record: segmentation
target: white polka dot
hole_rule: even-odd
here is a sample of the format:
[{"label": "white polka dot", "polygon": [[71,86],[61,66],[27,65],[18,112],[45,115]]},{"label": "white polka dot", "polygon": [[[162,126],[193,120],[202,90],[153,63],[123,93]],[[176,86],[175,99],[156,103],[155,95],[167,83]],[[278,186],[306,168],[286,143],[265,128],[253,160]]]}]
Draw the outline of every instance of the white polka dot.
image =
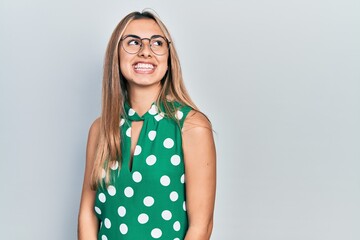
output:
[{"label": "white polka dot", "polygon": [[148,112],[152,115],[154,115],[158,113],[158,107],[154,104],[153,104]]},{"label": "white polka dot", "polygon": [[135,156],[140,154],[142,150],[141,146],[137,145],[136,146],[134,152],[134,154]]},{"label": "white polka dot", "polygon": [[180,160],[181,160],[179,155],[173,155],[171,158],[171,163],[175,166],[179,165],[180,164]]},{"label": "white polka dot", "polygon": [[118,161],[114,161],[114,163],[113,161],[110,168],[113,170],[116,170],[117,169],[119,165]]},{"label": "white polka dot", "polygon": [[108,230],[111,226],[111,221],[107,218],[105,218],[104,221],[104,225]]},{"label": "white polka dot", "polygon": [[132,116],[136,113],[135,112],[131,107],[128,112],[129,117],[130,116]]},{"label": "white polka dot", "polygon": [[134,192],[134,190],[130,187],[126,187],[124,190],[124,192],[125,196],[130,198],[131,197],[133,196]]},{"label": "white polka dot", "polygon": [[110,196],[114,196],[116,193],[116,188],[114,186],[110,185],[109,185],[107,189],[108,193]]},{"label": "white polka dot", "polygon": [[126,136],[131,137],[131,127],[129,127],[126,131]]},{"label": "white polka dot", "polygon": [[121,118],[120,122],[120,126],[121,126],[125,123],[125,119]]},{"label": "white polka dot", "polygon": [[142,176],[140,172],[137,171],[133,173],[132,176],[133,180],[138,183],[142,180]]},{"label": "white polka dot", "polygon": [[173,225],[173,227],[175,231],[179,231],[181,227],[180,224],[179,220],[178,222],[177,220]]},{"label": "white polka dot", "polygon": [[151,155],[146,158],[146,163],[150,166],[155,164],[156,160],[156,156],[155,155]]},{"label": "white polka dot", "polygon": [[120,206],[118,209],[118,214],[120,217],[124,217],[126,213],[126,208],[124,206]]},{"label": "white polka dot", "polygon": [[183,210],[186,211],[186,202],[184,200],[183,205]]},{"label": "white polka dot", "polygon": [[101,212],[100,207],[99,209],[96,205],[95,208],[94,207],[96,214],[97,212],[100,216]]},{"label": "white polka dot", "polygon": [[175,238],[174,240],[181,240],[179,238]]},{"label": "white polka dot", "polygon": [[151,130],[150,132],[149,130],[148,136],[151,141],[153,141],[155,139],[156,135],[156,131],[155,130]]},{"label": "white polka dot", "polygon": [[98,198],[100,201],[100,202],[104,203],[106,201],[106,197],[104,193],[100,193],[98,196]]},{"label": "white polka dot", "polygon": [[163,119],[164,115],[163,111],[162,113],[161,111],[159,114],[154,117],[157,121],[159,121]]},{"label": "white polka dot", "polygon": [[150,207],[154,204],[154,198],[150,196],[148,196],[144,198],[143,202],[145,206]]},{"label": "white polka dot", "polygon": [[121,233],[124,235],[128,232],[128,228],[126,224],[122,223],[119,228]]},{"label": "white polka dot", "polygon": [[165,175],[160,178],[160,183],[164,186],[168,186],[170,183],[170,178],[167,176]]},{"label": "white polka dot", "polygon": [[102,235],[101,240],[108,240],[108,238],[104,235]]},{"label": "white polka dot", "polygon": [[170,193],[170,198],[172,202],[173,200],[173,202],[177,200],[178,198],[178,193],[175,191],[174,191]]},{"label": "white polka dot", "polygon": [[172,213],[168,210],[164,210],[161,215],[163,219],[168,221],[169,220],[172,218]]},{"label": "white polka dot", "polygon": [[102,169],[102,178],[105,178],[106,177],[106,173],[105,169]]},{"label": "white polka dot", "polygon": [[183,116],[183,112],[182,112],[179,110],[178,110],[175,115],[175,117],[179,120],[181,120]]},{"label": "white polka dot", "polygon": [[163,143],[164,147],[168,149],[172,148],[174,145],[174,141],[170,138],[166,138]]},{"label": "white polka dot", "polygon": [[162,232],[159,228],[155,228],[151,231],[151,235],[153,238],[157,238],[156,239],[161,237],[162,236]]},{"label": "white polka dot", "polygon": [[144,224],[148,222],[149,218],[149,216],[147,214],[143,213],[138,216],[138,221],[140,224]]},{"label": "white polka dot", "polygon": [[185,175],[183,173],[180,179],[181,183],[184,183],[185,181]]}]

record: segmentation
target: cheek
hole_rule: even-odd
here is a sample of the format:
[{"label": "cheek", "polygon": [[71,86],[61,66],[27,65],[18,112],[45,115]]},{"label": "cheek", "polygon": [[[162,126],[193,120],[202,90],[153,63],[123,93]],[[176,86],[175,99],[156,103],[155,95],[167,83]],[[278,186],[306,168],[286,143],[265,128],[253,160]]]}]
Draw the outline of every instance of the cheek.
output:
[{"label": "cheek", "polygon": [[165,57],[160,60],[161,64],[159,65],[161,65],[164,70],[165,68],[165,72],[168,68],[168,57]]},{"label": "cheek", "polygon": [[123,76],[126,77],[127,73],[126,69],[126,65],[125,67],[121,60],[120,59],[120,71]]},{"label": "cheek", "polygon": [[126,71],[126,66],[125,62],[121,59],[120,60],[120,71],[122,72]]},{"label": "cheek", "polygon": [[126,77],[128,72],[131,71],[128,69],[132,66],[129,65],[129,59],[125,56],[123,55],[125,54],[120,54],[119,61],[120,59],[120,67],[119,65],[121,73]]}]

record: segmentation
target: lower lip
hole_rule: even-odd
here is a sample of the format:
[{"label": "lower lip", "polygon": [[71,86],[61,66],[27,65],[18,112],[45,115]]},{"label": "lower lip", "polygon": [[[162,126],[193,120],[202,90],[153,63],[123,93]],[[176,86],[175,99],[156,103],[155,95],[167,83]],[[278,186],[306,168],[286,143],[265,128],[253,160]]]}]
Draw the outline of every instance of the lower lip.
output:
[{"label": "lower lip", "polygon": [[135,73],[142,74],[150,74],[154,73],[155,69],[155,67],[152,69],[146,69],[142,68],[136,69],[138,68],[133,68]]}]

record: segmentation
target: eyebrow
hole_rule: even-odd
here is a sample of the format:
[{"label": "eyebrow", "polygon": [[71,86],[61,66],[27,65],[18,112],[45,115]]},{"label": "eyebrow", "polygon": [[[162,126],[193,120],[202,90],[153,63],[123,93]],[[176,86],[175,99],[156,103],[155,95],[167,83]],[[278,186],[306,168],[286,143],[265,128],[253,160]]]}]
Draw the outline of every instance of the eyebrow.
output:
[{"label": "eyebrow", "polygon": [[[132,37],[142,39],[141,37],[133,34],[130,34],[123,36],[123,38],[128,37]],[[162,37],[162,38],[166,39],[166,37],[161,35],[153,35],[149,38],[144,38],[146,39],[150,39],[158,37]]]}]

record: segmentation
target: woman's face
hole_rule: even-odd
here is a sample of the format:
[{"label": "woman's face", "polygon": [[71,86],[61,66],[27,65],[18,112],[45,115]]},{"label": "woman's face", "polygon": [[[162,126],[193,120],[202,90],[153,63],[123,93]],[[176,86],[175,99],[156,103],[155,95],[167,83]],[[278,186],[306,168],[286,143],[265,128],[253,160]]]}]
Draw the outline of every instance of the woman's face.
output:
[{"label": "woman's face", "polygon": [[[150,48],[149,41],[145,39],[141,41],[143,45],[139,52],[135,54],[131,54],[125,51],[122,44],[127,44],[124,39],[124,43],[120,43],[119,49],[120,61],[120,69],[122,74],[126,79],[130,87],[134,85],[141,86],[146,86],[159,85],[166,72],[168,67],[167,63],[169,52],[167,51],[162,55],[156,55]],[[130,22],[124,32],[123,36],[134,35],[143,38],[147,38],[149,39],[153,36],[159,35],[165,38],[164,34],[156,22],[151,19],[138,19]]]}]

